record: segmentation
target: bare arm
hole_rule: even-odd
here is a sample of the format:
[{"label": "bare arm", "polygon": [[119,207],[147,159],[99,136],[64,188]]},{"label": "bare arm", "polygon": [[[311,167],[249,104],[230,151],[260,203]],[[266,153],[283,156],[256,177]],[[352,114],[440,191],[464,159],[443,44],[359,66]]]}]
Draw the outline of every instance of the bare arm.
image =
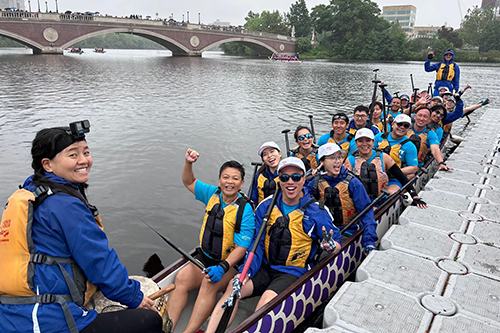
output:
[{"label": "bare arm", "polygon": [[416,172],[418,168],[418,166],[406,166],[408,167],[401,168],[401,170],[407,177],[409,176],[413,176]]},{"label": "bare arm", "polygon": [[437,144],[433,144],[430,148],[433,156],[434,156],[435,160],[439,163],[439,170],[445,170],[445,171],[449,170],[453,170],[454,169],[443,164],[440,162],[444,162],[441,152],[438,145]]},{"label": "bare arm", "polygon": [[190,148],[188,148],[188,149],[185,156],[185,161],[182,172],[182,180],[184,185],[188,190],[194,194],[195,190],[196,178],[193,171],[192,164],[198,160],[199,154],[194,150]]}]

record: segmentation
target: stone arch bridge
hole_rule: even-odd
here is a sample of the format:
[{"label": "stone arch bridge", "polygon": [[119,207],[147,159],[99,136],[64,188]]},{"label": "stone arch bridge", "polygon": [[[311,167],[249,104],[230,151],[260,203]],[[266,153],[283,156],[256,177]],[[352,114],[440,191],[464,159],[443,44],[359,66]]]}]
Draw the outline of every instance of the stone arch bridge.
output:
[{"label": "stone arch bridge", "polygon": [[0,36],[5,36],[33,49],[33,54],[62,54],[64,49],[75,46],[80,42],[91,37],[111,33],[125,33],[137,35],[154,41],[172,51],[174,56],[201,56],[203,52],[224,43],[231,42],[241,42],[253,49],[260,55],[295,55],[296,49],[295,38],[287,36],[258,32],[254,32],[241,29],[215,28],[211,26],[192,24],[187,24],[183,26],[174,26],[165,21],[157,20],[145,20],[83,15],[70,15],[58,13],[38,13],[1,11],[0,16]]}]

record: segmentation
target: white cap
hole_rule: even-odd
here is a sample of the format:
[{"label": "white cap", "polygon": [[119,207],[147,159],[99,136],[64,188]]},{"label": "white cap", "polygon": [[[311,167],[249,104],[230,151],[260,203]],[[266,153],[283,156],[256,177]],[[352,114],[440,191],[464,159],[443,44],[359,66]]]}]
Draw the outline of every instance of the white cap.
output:
[{"label": "white cap", "polygon": [[440,96],[436,96],[438,95],[434,96],[433,96],[431,100],[435,100],[436,99],[440,100],[441,103],[444,103],[444,101],[442,97]]},{"label": "white cap", "polygon": [[400,114],[396,116],[394,120],[395,123],[403,123],[405,122],[411,124],[411,119],[408,115],[404,114]]},{"label": "white cap", "polygon": [[340,148],[337,144],[333,143],[327,143],[319,147],[318,152],[318,159],[320,160],[325,156],[327,156],[335,154],[336,152],[340,152]]},{"label": "white cap", "polygon": [[374,135],[371,129],[366,128],[362,128],[357,131],[355,136],[355,140],[358,140],[359,138],[366,137],[372,140],[374,140]]},{"label": "white cap", "polygon": [[305,176],[306,170],[305,166],[301,159],[294,157],[287,157],[289,158],[282,159],[279,164],[278,167],[277,171],[279,172],[282,169],[289,166],[293,166],[298,168],[302,170]]},{"label": "white cap", "polygon": [[262,156],[263,151],[267,148],[274,148],[278,150],[279,151],[281,151],[278,145],[273,141],[269,141],[262,144],[258,151],[259,156]]},{"label": "white cap", "polygon": [[446,87],[440,87],[439,90],[444,89],[444,91],[439,94],[441,95],[452,95],[452,94],[448,88]]}]

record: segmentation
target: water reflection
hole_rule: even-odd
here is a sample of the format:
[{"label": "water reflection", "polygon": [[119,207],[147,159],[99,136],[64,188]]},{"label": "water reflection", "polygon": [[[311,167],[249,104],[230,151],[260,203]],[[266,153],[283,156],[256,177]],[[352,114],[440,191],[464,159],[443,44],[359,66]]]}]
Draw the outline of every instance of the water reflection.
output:
[{"label": "water reflection", "polygon": [[[140,273],[145,260],[155,252],[166,265],[179,256],[140,222],[140,217],[188,251],[197,244],[204,207],[182,186],[181,173],[185,149],[195,147],[202,154],[195,166],[195,175],[202,180],[216,185],[218,168],[225,160],[234,159],[243,162],[251,174],[250,162],[260,160],[256,152],[262,141],[275,140],[285,148],[281,130],[309,124],[308,114],[313,114],[317,135],[329,132],[332,113],[343,111],[350,115],[356,105],[369,103],[372,93],[373,68],[379,68],[379,78],[385,80],[390,91],[411,92],[409,73],[413,73],[416,86],[425,88],[435,77],[423,71],[423,63],[340,63],[324,62],[280,63],[259,59],[246,59],[207,52],[202,58],[172,58],[169,51],[129,51],[107,50],[106,55],[89,51],[83,54],[33,56],[22,50],[0,50],[0,76],[4,85],[0,99],[0,146],[2,150],[0,170],[4,176],[0,190],[0,198],[4,201],[30,173],[30,143],[38,129],[50,126],[60,126],[76,120],[89,119],[92,125],[88,140],[94,159],[89,191],[90,201],[99,207],[110,242],[132,274]],[[474,89],[464,97],[467,104],[475,103],[486,97],[493,97],[500,87],[497,78],[498,66],[491,67],[462,64],[462,86],[469,82]]]}]

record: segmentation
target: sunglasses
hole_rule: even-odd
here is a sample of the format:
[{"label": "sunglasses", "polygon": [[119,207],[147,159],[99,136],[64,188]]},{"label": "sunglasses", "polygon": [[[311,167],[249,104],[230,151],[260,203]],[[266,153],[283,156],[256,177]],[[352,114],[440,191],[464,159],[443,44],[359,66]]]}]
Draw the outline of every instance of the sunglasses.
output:
[{"label": "sunglasses", "polygon": [[283,174],[279,176],[280,181],[285,183],[286,182],[291,178],[293,182],[298,182],[302,179],[303,175],[299,174],[295,173],[297,174],[288,175],[290,174]]},{"label": "sunglasses", "polygon": [[308,134],[305,134],[298,136],[298,140],[300,141],[304,141],[306,139],[310,139],[314,136],[310,133],[306,133]]},{"label": "sunglasses", "polygon": [[439,115],[440,118],[444,118],[444,114],[438,111],[434,111],[434,113]]},{"label": "sunglasses", "polygon": [[333,118],[333,120],[336,120],[341,119],[347,122],[347,117],[344,115],[334,115]]},{"label": "sunglasses", "polygon": [[410,127],[410,124],[405,122],[406,123],[397,123],[395,124],[399,127],[403,127],[407,129],[411,128]]}]

